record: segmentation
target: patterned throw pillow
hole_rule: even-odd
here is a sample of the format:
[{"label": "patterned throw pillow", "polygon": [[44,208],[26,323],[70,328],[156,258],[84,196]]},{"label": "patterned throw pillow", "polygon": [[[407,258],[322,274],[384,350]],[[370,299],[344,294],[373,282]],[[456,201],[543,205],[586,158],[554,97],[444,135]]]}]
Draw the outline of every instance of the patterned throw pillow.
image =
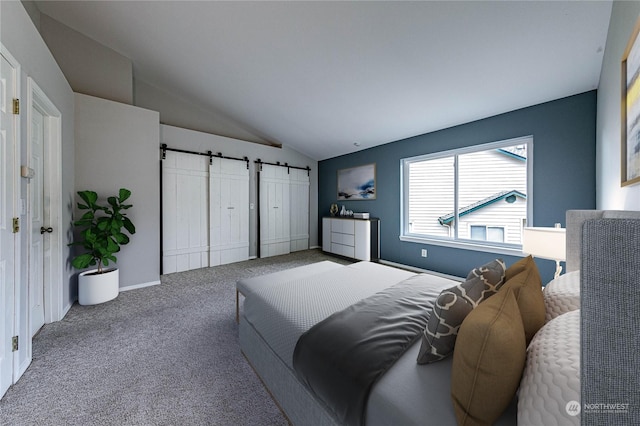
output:
[{"label": "patterned throw pillow", "polygon": [[505,272],[506,267],[502,259],[498,259],[472,270],[469,274],[466,281],[454,287],[442,291],[434,303],[431,315],[422,336],[422,342],[417,361],[419,364],[423,364],[438,361],[445,358],[453,352],[459,327],[467,315],[481,302],[497,292],[504,282]]}]

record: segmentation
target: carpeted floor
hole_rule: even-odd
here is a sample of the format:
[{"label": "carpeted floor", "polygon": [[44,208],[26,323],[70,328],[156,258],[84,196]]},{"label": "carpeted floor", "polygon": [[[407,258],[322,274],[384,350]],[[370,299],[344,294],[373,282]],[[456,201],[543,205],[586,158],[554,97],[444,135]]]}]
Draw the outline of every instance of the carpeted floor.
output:
[{"label": "carpeted floor", "polygon": [[323,254],[317,249],[287,255],[162,276],[160,285],[121,293],[114,301],[94,306],[74,305],[62,321],[46,325],[33,341],[33,362],[21,379],[8,391],[0,402],[0,425],[286,425],[286,420],[240,352],[238,341],[238,329],[235,319],[235,284],[236,280],[325,260],[341,261]]}]

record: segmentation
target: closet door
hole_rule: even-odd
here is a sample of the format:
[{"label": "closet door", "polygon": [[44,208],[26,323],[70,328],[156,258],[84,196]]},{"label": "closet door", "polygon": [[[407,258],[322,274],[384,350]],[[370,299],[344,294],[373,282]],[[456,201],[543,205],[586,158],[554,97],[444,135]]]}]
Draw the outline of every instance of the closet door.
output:
[{"label": "closet door", "polygon": [[309,173],[307,170],[293,169],[289,169],[290,205],[290,252],[305,250],[309,249]]},{"label": "closet door", "polygon": [[225,264],[249,259],[249,171],[246,162],[213,157],[210,169],[210,254],[209,258],[210,266]]},{"label": "closet door", "polygon": [[290,197],[288,168],[284,167],[262,164],[259,172],[260,234],[260,257],[267,257],[290,253]]},{"label": "closet door", "polygon": [[209,196],[209,158],[202,156],[166,151],[166,159],[162,161],[162,211],[163,233],[163,249],[162,257],[164,274],[200,268],[208,266],[209,254],[208,238],[209,220],[208,204]]}]

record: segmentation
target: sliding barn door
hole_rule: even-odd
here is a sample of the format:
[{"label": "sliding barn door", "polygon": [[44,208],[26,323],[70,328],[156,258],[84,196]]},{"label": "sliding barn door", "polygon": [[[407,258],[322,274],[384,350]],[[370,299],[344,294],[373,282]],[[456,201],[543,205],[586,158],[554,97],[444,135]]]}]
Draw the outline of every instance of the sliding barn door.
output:
[{"label": "sliding barn door", "polygon": [[166,151],[166,158],[162,162],[162,211],[163,233],[163,274],[177,272],[205,267],[209,266],[209,157]]},{"label": "sliding barn door", "polygon": [[213,157],[210,171],[210,266],[225,264],[249,259],[249,170],[246,162]]},{"label": "sliding barn door", "polygon": [[260,257],[267,257],[290,253],[290,201],[289,178],[286,167],[260,164],[261,169],[259,173],[260,233]]},{"label": "sliding barn door", "polygon": [[291,252],[309,249],[309,172],[305,170],[290,168],[289,173],[290,199],[290,250]]}]

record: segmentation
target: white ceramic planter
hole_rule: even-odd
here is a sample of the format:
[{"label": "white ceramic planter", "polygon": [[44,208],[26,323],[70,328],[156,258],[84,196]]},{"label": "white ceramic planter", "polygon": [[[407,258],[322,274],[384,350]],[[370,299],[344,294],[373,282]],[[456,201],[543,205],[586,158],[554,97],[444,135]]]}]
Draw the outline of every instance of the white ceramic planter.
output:
[{"label": "white ceramic planter", "polygon": [[79,274],[78,281],[79,286],[78,288],[79,304],[84,305],[91,305],[103,303],[115,299],[119,293],[119,269],[113,269],[108,272],[100,274],[94,274],[98,269],[86,271]]}]

